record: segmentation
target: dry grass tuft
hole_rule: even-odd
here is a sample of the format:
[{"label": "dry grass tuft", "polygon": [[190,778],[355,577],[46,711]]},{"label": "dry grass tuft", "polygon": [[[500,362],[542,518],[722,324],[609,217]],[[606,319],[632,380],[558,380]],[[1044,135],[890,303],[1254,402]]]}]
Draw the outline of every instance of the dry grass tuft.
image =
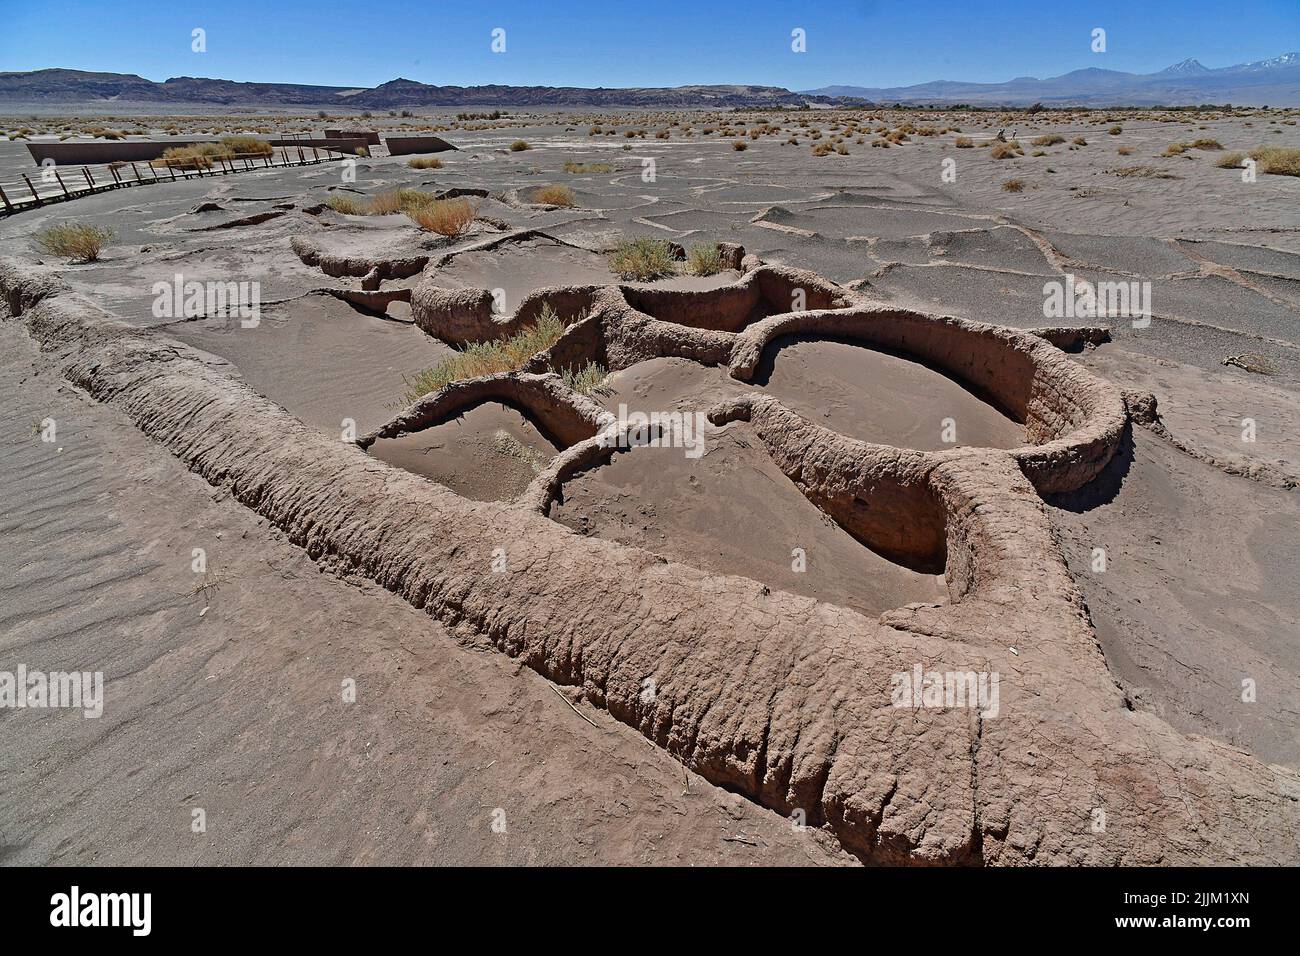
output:
[{"label": "dry grass tuft", "polygon": [[1065,142],[1065,137],[1058,134],[1049,134],[1036,137],[1030,141],[1031,145],[1041,147],[1056,145]]},{"label": "dry grass tuft", "polygon": [[738,151],[743,151],[747,150],[749,144],[742,140],[737,140],[732,143],[733,150]]},{"label": "dry grass tuft", "polygon": [[536,189],[532,195],[532,201],[536,203],[569,208],[576,206],[576,196],[571,188],[561,185],[548,185]]},{"label": "dry grass tuft", "polygon": [[1230,152],[1220,155],[1215,162],[1215,166],[1221,168],[1239,168],[1245,159],[1245,154],[1238,152]]},{"label": "dry grass tuft", "polygon": [[114,235],[111,230],[91,225],[70,223],[48,227],[35,235],[35,242],[40,248],[51,254],[67,258],[75,262],[90,262],[97,261],[103,248]]},{"label": "dry grass tuft", "polygon": [[477,207],[466,198],[460,197],[455,199],[437,200],[421,206],[404,209],[406,215],[422,229],[448,237],[457,237],[463,234],[473,222],[477,214]]},{"label": "dry grass tuft", "polygon": [[1016,179],[1010,179],[1003,182],[1001,187],[1003,191],[1017,193],[1021,192],[1025,189],[1025,184],[1022,180]]},{"label": "dry grass tuft", "polygon": [[649,281],[674,273],[677,267],[668,241],[644,237],[620,240],[608,255],[610,270],[623,279],[638,281]]},{"label": "dry grass tuft", "polygon": [[715,244],[697,244],[690,247],[687,253],[687,271],[695,275],[704,276],[714,275],[724,270],[725,264],[721,252]]},{"label": "dry grass tuft", "polygon": [[1257,162],[1260,170],[1266,173],[1279,175],[1300,176],[1300,148],[1292,148],[1272,146],[1252,150],[1249,156]]},{"label": "dry grass tuft", "polygon": [[600,162],[590,163],[586,163],[566,162],[563,168],[566,173],[575,174],[600,174],[611,173],[615,170],[612,164]]},{"label": "dry grass tuft", "polygon": [[999,143],[990,151],[990,157],[996,160],[1000,160],[1023,155],[1023,150],[1017,141],[1013,140],[1005,143]]},{"label": "dry grass tuft", "polygon": [[967,136],[959,136],[956,139],[954,144],[956,148],[963,149],[974,147],[974,142],[972,138]]},{"label": "dry grass tuft", "polygon": [[443,167],[443,163],[438,157],[417,157],[408,160],[408,167],[415,169],[439,169]]},{"label": "dry grass tuft", "polygon": [[524,151],[532,149],[531,145],[526,140],[519,139],[512,142],[509,147],[510,151],[515,152]]}]

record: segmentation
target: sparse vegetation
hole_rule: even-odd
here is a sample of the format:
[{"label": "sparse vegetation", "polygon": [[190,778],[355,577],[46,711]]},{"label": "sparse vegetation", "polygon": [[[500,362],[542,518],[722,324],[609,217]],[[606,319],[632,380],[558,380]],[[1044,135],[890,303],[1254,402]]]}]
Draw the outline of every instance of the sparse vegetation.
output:
[{"label": "sparse vegetation", "polygon": [[466,198],[460,197],[455,199],[436,200],[426,204],[404,209],[405,214],[422,229],[447,237],[456,237],[462,235],[473,222],[477,214],[477,207]]},{"label": "sparse vegetation", "polygon": [[1250,151],[1250,157],[1256,161],[1260,170],[1265,173],[1279,175],[1300,176],[1300,148],[1291,148],[1271,146]]},{"label": "sparse vegetation", "polygon": [[522,139],[518,139],[510,143],[509,150],[513,152],[518,152],[532,149],[531,145],[526,141]]},{"label": "sparse vegetation", "polygon": [[690,247],[687,252],[687,271],[697,276],[708,276],[723,271],[725,264],[721,252],[716,244],[697,244]]},{"label": "sparse vegetation", "polygon": [[561,185],[548,185],[536,189],[532,195],[532,202],[562,207],[574,207],[576,203],[576,196],[571,188]]},{"label": "sparse vegetation", "polygon": [[972,138],[967,136],[959,136],[956,139],[954,144],[956,148],[963,149],[974,147],[974,142]]},{"label": "sparse vegetation", "polygon": [[737,140],[732,143],[733,150],[738,151],[743,151],[747,150],[749,144],[742,140]]},{"label": "sparse vegetation", "polygon": [[114,237],[111,230],[87,224],[68,223],[49,227],[36,234],[35,241],[40,248],[49,253],[66,258],[74,262],[90,262],[97,261],[103,248]]},{"label": "sparse vegetation", "polygon": [[578,370],[565,369],[562,373],[562,378],[567,386],[580,394],[589,395],[602,393],[610,391],[607,385],[609,375],[605,368],[598,363],[590,362]]},{"label": "sparse vegetation", "polygon": [[[402,378],[406,387],[402,397],[403,404],[411,404],[426,395],[454,382],[520,370],[536,355],[554,345],[570,323],[562,320],[549,305],[544,305],[533,324],[510,336],[487,342],[470,344],[439,365]],[[578,375],[586,373],[588,380],[595,374],[583,370]],[[580,314],[571,321],[580,321],[584,316]]]},{"label": "sparse vegetation", "polygon": [[1023,155],[1023,150],[1018,141],[1013,140],[1003,143],[999,143],[993,147],[990,153],[990,157],[996,160],[1000,160]]},{"label": "sparse vegetation", "polygon": [[1111,126],[1107,131],[1108,135],[1117,136],[1123,133],[1123,127],[1119,125]]},{"label": "sparse vegetation", "polygon": [[1056,145],[1065,142],[1065,137],[1058,134],[1049,134],[1036,137],[1030,141],[1031,145],[1041,147]]},{"label": "sparse vegetation", "polygon": [[1001,187],[1003,191],[1017,193],[1022,192],[1025,187],[1024,181],[1017,179],[1010,179],[1003,182]]},{"label": "sparse vegetation", "polygon": [[1171,143],[1163,152],[1161,156],[1170,157],[1177,156],[1183,154],[1189,148],[1187,143],[1181,142]]},{"label": "sparse vegetation", "polygon": [[1215,166],[1222,168],[1235,168],[1240,167],[1245,158],[1245,154],[1238,152],[1228,152],[1221,155],[1215,160]]},{"label": "sparse vegetation", "polygon": [[621,278],[637,281],[650,281],[673,273],[677,268],[668,241],[642,237],[621,240],[607,256],[611,270]]},{"label": "sparse vegetation", "polygon": [[1190,144],[1192,148],[1204,150],[1222,150],[1223,146],[1218,140],[1211,138],[1198,138]]},{"label": "sparse vegetation", "polygon": [[612,164],[600,162],[586,163],[566,162],[564,166],[564,172],[572,174],[602,174],[611,173],[615,170]]},{"label": "sparse vegetation", "polygon": [[416,157],[408,160],[408,167],[415,169],[439,169],[443,167],[443,163],[438,157]]}]

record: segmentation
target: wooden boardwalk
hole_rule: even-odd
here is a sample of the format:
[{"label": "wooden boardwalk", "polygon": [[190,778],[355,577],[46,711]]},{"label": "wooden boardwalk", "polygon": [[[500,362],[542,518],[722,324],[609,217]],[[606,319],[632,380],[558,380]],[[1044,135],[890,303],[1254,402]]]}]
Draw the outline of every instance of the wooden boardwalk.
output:
[{"label": "wooden boardwalk", "polygon": [[112,190],[243,172],[266,168],[296,167],[339,161],[350,157],[336,151],[300,146],[296,147],[280,147],[269,155],[246,155],[212,160],[213,165],[206,169],[179,170],[170,166],[160,169],[147,162],[113,163],[100,166],[93,173],[90,166],[70,167],[43,166],[36,175],[36,183],[25,173],[18,179],[0,183],[0,216],[6,216],[56,203],[63,202]]}]

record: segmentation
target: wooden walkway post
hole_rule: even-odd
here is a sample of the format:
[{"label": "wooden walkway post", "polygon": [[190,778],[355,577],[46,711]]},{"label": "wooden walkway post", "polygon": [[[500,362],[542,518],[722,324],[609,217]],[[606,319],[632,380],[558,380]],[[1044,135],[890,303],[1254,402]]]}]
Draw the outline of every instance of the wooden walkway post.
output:
[{"label": "wooden walkway post", "polygon": [[143,182],[142,178],[135,163],[133,162],[130,164],[136,177],[137,182]]},{"label": "wooden walkway post", "polygon": [[25,172],[22,177],[26,182],[35,200],[37,206],[43,206],[44,204]]},{"label": "wooden walkway post", "polygon": [[92,191],[95,189],[95,183],[87,167],[83,166],[83,173],[87,181],[88,185]]},{"label": "wooden walkway post", "polygon": [[62,189],[65,196],[65,198],[71,198],[71,194],[59,175],[56,168],[50,167],[54,173],[56,180]]},{"label": "wooden walkway post", "polygon": [[7,211],[11,213],[14,211],[11,203],[7,196],[4,192],[3,187],[0,187],[0,200],[2,200]]}]

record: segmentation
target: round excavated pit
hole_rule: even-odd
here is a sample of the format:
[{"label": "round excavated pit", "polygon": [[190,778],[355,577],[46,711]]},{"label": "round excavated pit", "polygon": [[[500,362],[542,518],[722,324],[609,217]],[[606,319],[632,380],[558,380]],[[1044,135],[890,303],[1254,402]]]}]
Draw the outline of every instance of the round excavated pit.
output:
[{"label": "round excavated pit", "polygon": [[828,429],[862,441],[926,451],[965,446],[1011,448],[1024,444],[1023,427],[954,379],[913,360],[852,342],[791,336],[778,339],[768,346],[752,382],[805,418]]},{"label": "round excavated pit", "polygon": [[518,410],[492,401],[472,408],[453,420],[410,434],[376,440],[369,450],[374,457],[441,484],[466,497],[482,501],[504,501],[517,497],[550,461],[561,447]]}]

